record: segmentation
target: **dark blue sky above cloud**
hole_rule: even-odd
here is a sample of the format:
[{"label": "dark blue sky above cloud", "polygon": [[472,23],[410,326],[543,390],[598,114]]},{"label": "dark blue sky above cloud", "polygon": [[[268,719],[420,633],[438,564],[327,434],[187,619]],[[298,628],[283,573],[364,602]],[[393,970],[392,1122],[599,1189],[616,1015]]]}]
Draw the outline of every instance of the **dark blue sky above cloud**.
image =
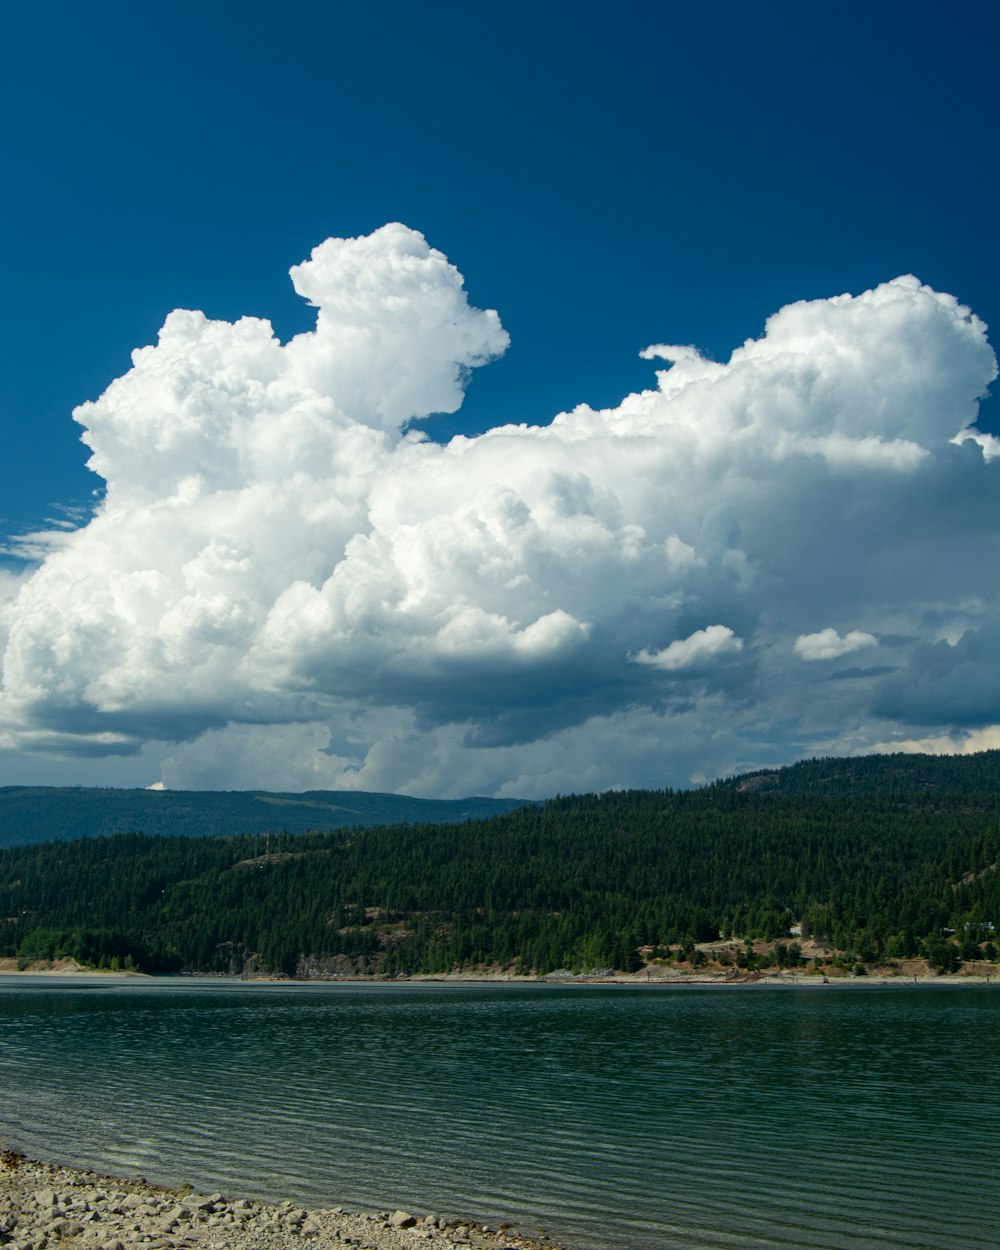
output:
[{"label": "dark blue sky above cloud", "polygon": [[440,435],[515,420],[542,422],[575,403],[610,404],[649,378],[635,352],[648,341],[689,342],[722,360],[784,302],[864,289],[905,271],[954,294],[991,325],[1000,319],[996,229],[995,4],[762,4],[506,5],[500,10],[464,5],[193,4],[181,1],[164,10],[115,2],[93,7],[42,3],[8,10],[0,82],[8,125],[3,143],[5,277],[10,323],[0,348],[0,420],[13,464],[0,506],[8,529],[39,522],[56,502],[84,501],[95,485],[67,416],[75,404],[98,395],[175,307],[196,307],[215,317],[268,316],[282,336],[307,328],[309,317],[285,271],[327,235],[356,235],[396,219],[419,229],[463,271],[473,303],[498,309],[513,339],[508,356],[477,376],[460,415],[429,423]]},{"label": "dark blue sky above cloud", "polygon": [[[175,308],[202,309],[210,319],[269,318],[282,342],[314,326],[287,273],[326,238],[369,235],[387,221],[417,229],[464,274],[470,305],[498,311],[511,346],[474,375],[459,411],[419,421],[436,441],[513,422],[542,425],[580,403],[609,408],[653,385],[656,366],[638,356],[647,343],[690,344],[721,363],[788,303],[857,294],[909,272],[1000,326],[996,227],[998,7],[994,3],[197,4],[42,3],[5,12],[0,101],[9,121],[0,142],[7,329],[0,340],[0,429],[7,468],[0,480],[0,540],[42,528],[63,509],[93,504],[104,483],[86,468],[74,406],[98,398]],[[731,722],[713,730],[721,766],[762,759],[775,724],[796,718],[790,690],[785,707],[763,707],[764,674],[777,645],[760,624],[766,595],[733,597],[726,575],[700,572],[682,602],[665,609],[653,577],[615,614],[591,614],[569,578],[558,602],[533,606],[560,639],[551,660],[521,678],[534,696],[521,698],[504,667],[471,660],[449,686],[451,651],[428,669],[389,659],[367,680],[371,656],[339,669],[313,638],[291,666],[310,689],[334,679],[345,698],[389,706],[397,693],[417,732],[426,721],[498,747],[633,707],[687,708],[697,666],[671,670],[666,650],[724,625],[743,646],[727,651],[721,635],[707,635],[705,662],[719,660],[700,688],[705,704],[731,699]],[[874,716],[936,726],[935,699],[952,709],[940,731],[984,722],[973,697],[987,644],[962,637],[950,606],[995,592],[988,554],[968,536],[981,532],[991,496],[969,466],[926,477],[918,487],[930,512],[923,551],[947,583],[947,603],[915,605],[907,619],[811,619],[824,577],[799,552],[787,516],[752,511],[744,483],[751,459],[703,518],[675,519],[671,533],[697,553],[676,558],[691,571],[721,569],[733,516],[762,576],[785,579],[788,625],[805,638],[834,627],[878,634],[879,649],[849,652],[838,670],[862,676],[823,685],[842,745],[860,705]],[[806,553],[819,531],[818,511],[849,499],[853,517],[904,534],[915,529],[902,479],[853,494],[823,480],[796,499]],[[830,541],[835,582],[900,584],[921,552],[887,541],[867,551]],[[71,709],[34,692],[30,720],[53,736],[37,775],[55,776],[60,750],[101,752],[101,740],[85,743],[74,726],[91,722],[89,695]],[[522,760],[501,759],[479,776],[479,785],[531,793],[567,787],[568,762],[527,774]],[[189,710],[163,707],[150,693],[119,715],[131,749],[170,730]],[[640,523],[651,535],[653,511],[619,515],[609,499],[626,488],[598,482],[592,511],[613,532]],[[323,720],[325,712],[261,704],[244,722],[287,726]],[[448,750],[397,774],[442,794]],[[833,743],[832,727],[799,724],[767,760],[790,756],[814,735]],[[188,736],[236,720],[231,701],[195,713]],[[322,749],[357,763],[349,716]],[[478,606],[528,627],[502,596]],[[985,401],[979,429],[1000,431],[997,399]],[[150,756],[107,776],[142,776],[160,765]],[[593,783],[615,784],[594,748]],[[221,777],[238,749],[216,744]],[[371,765],[362,779],[395,787]],[[15,577],[23,563],[8,554],[1,566]],[[586,743],[559,748],[582,761]],[[677,772],[696,775],[697,752]]]}]

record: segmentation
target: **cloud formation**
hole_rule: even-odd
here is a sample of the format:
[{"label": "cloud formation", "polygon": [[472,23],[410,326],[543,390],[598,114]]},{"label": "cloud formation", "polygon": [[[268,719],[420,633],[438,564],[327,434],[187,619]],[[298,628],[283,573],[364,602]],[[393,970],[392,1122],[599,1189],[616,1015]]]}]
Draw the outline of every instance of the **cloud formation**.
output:
[{"label": "cloud formation", "polygon": [[742,650],[743,643],[729,628],[721,625],[710,625],[704,629],[696,631],[687,638],[675,640],[662,650],[654,652],[644,650],[633,657],[636,662],[671,672],[701,668],[712,663],[720,656]]},{"label": "cloud formation", "polygon": [[852,630],[842,637],[835,629],[827,628],[815,633],[799,636],[794,643],[794,650],[799,657],[808,662],[839,658],[856,650],[877,645],[877,639],[872,634],[857,630]]},{"label": "cloud formation", "polygon": [[[972,423],[997,366],[983,324],[956,300],[905,276],[861,294],[787,305],[723,364],[686,347],[650,346],[643,358],[667,362],[651,388],[602,411],[583,405],[541,427],[508,425],[439,446],[418,433],[421,416],[458,409],[470,371],[505,351],[508,339],[496,313],[469,306],[460,273],[418,233],[396,223],[362,239],[329,239],[290,272],[297,291],[317,308],[317,328],[282,345],[264,319],[218,322],[184,309],[168,315],[156,344],[135,351],[131,370],[74,413],[107,491],[89,524],[51,540],[30,576],[2,582],[0,733],[8,751],[101,756],[157,745],[167,785],[346,786],[446,795],[476,791],[531,795],[625,784],[668,785],[821,750],[842,751],[985,729],[997,705],[979,696],[996,670],[996,457]],[[867,648],[878,665],[844,670],[828,662]]]}]

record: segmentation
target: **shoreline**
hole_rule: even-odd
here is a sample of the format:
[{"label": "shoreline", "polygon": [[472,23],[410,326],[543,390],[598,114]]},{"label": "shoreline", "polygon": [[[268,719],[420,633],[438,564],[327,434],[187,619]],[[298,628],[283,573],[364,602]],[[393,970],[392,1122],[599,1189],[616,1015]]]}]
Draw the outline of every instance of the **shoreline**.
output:
[{"label": "shoreline", "polygon": [[385,977],[357,976],[295,978],[270,975],[243,977],[211,973],[158,974],[89,968],[69,959],[38,961],[19,969],[14,958],[0,958],[0,980],[39,977],[75,981],[90,978],[105,982],[183,983],[197,980],[249,985],[395,985],[497,985],[501,984],[660,987],[746,987],[769,986],[793,987],[945,985],[964,986],[1000,984],[1000,965],[991,964],[984,970],[937,974],[920,969],[874,970],[861,976],[836,971],[770,970],[754,973],[729,974],[646,969],[636,973],[615,974],[604,970],[576,974],[564,969],[540,976],[511,974],[486,970]]},{"label": "shoreline", "polygon": [[152,1183],[141,1177],[116,1177],[53,1163],[43,1163],[6,1148],[0,1150],[0,1238],[5,1250],[153,1250],[321,1250],[430,1250],[568,1250],[543,1232],[531,1237],[504,1223],[495,1228],[468,1218],[443,1219],[429,1212],[418,1215],[405,1211],[349,1212],[339,1205],[309,1209],[286,1202],[276,1204],[249,1198],[228,1199],[220,1193],[198,1194],[185,1185],[174,1188]]}]

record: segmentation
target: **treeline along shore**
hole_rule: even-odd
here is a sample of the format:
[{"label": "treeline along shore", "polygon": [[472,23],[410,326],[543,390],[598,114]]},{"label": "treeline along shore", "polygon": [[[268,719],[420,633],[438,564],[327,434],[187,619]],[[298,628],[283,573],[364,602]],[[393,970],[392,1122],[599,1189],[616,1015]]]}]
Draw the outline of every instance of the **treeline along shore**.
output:
[{"label": "treeline along shore", "polygon": [[660,976],[681,972],[740,977],[771,970],[829,974],[989,971],[995,965],[1000,914],[1000,751],[961,757],[902,755],[812,761],[776,771],[750,774],[694,791],[630,791],[556,798],[486,819],[275,834],[264,843],[259,836],[171,837],[138,833],[12,846],[0,852],[0,956],[25,969],[64,957],[96,968],[312,978],[421,976],[470,973],[535,976],[608,972]]}]

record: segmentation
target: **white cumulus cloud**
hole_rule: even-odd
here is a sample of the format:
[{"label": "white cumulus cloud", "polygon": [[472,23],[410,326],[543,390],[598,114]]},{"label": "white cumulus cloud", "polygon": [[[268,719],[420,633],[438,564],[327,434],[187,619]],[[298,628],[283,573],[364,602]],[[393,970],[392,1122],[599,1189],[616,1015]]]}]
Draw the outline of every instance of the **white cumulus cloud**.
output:
[{"label": "white cumulus cloud", "polygon": [[636,662],[667,671],[676,671],[703,665],[725,655],[740,651],[743,645],[742,640],[736,637],[730,628],[720,625],[712,625],[695,632],[685,639],[678,639],[659,651],[643,650],[633,657]]},{"label": "white cumulus cloud", "polygon": [[819,661],[839,658],[859,649],[878,645],[875,635],[855,629],[842,636],[834,628],[827,628],[815,633],[802,635],[795,639],[794,650],[804,661]]},{"label": "white cumulus cloud", "polygon": [[[866,292],[788,305],[722,364],[688,347],[650,346],[657,384],[604,410],[582,405],[537,428],[513,423],[439,446],[419,434],[420,417],[458,408],[470,371],[504,351],[508,341],[497,314],[470,306],[458,271],[418,233],[397,223],[358,239],[328,239],[291,272],[297,291],[317,309],[315,329],[282,344],[265,320],[213,321],[196,311],[170,312],[155,344],[136,350],[131,369],[75,414],[105,489],[95,515],[80,528],[25,542],[32,568],[0,582],[0,780],[26,756],[157,759],[166,785],[359,786],[439,795],[480,791],[530,795],[619,784],[673,784],[837,746],[973,732],[986,724],[996,663],[997,583],[982,572],[993,566],[997,461],[973,421],[997,366],[982,323],[955,299],[905,276]],[[788,664],[788,656],[851,661],[851,665]],[[859,622],[844,635],[816,621]]]}]

